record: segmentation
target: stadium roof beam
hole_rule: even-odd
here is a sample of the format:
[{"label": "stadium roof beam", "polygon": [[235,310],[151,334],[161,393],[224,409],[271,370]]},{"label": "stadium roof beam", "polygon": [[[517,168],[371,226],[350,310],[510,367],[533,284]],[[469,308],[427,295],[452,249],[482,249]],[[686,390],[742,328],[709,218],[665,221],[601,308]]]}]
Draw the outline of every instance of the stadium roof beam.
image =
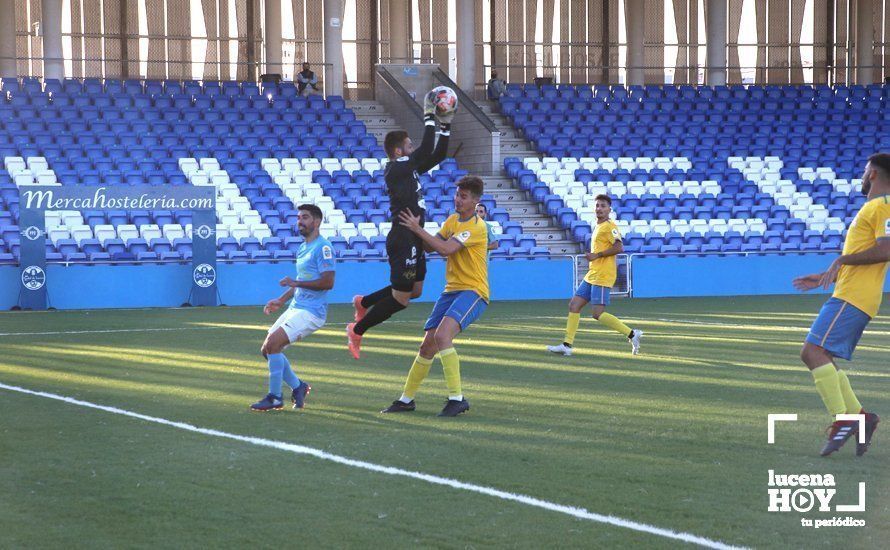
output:
[{"label": "stadium roof beam", "polygon": [[[459,87],[472,97],[475,85],[476,65],[476,56],[474,40],[475,28],[474,0],[457,0],[457,19],[456,23],[457,41],[457,83]],[[443,68],[447,73],[447,67]]]},{"label": "stadium roof beam", "polygon": [[280,0],[264,0],[264,15],[265,23],[264,28],[265,38],[264,42],[266,65],[265,73],[281,75],[283,71],[282,60],[282,8]]},{"label": "stadium roof beam", "polygon": [[409,63],[413,60],[410,51],[409,38],[408,34],[410,10],[408,0],[389,0],[389,7],[390,31],[390,63]]},{"label": "stadium roof beam", "polygon": [[706,83],[711,86],[721,86],[727,83],[727,5],[726,0],[706,0],[705,4],[706,12],[706,42],[707,66]]},{"label": "stadium roof beam", "polygon": [[644,62],[645,54],[644,50],[646,9],[645,0],[626,0],[625,9],[627,45],[627,85],[643,85],[645,78]]},{"label": "stadium roof beam", "polygon": [[857,0],[855,5],[856,13],[856,40],[855,44],[856,62],[856,84],[866,85],[874,83],[874,73],[873,69],[874,61],[874,6],[872,0]]},{"label": "stadium roof beam", "polygon": [[0,77],[17,77],[16,51],[16,20],[15,0],[0,0]]},{"label": "stadium roof beam", "polygon": [[324,0],[323,5],[324,29],[325,87],[325,94],[329,96],[334,95],[343,96],[343,86],[344,66],[342,42],[342,33],[344,9],[343,0]]},{"label": "stadium roof beam", "polygon": [[44,60],[43,77],[49,79],[57,79],[61,81],[64,77],[64,67],[62,43],[62,12],[63,4],[62,0],[42,0],[42,18],[40,28],[40,33],[43,38],[43,50]]}]

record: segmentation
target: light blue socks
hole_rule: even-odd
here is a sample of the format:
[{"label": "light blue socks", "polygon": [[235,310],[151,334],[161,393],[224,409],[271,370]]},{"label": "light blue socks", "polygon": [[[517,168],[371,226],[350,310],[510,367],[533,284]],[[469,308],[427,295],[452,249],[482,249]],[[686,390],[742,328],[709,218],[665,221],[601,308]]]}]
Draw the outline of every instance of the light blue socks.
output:
[{"label": "light blue socks", "polygon": [[281,396],[281,385],[283,381],[294,390],[300,385],[301,381],[294,373],[286,357],[283,353],[268,355],[269,377],[269,393],[277,396]]}]

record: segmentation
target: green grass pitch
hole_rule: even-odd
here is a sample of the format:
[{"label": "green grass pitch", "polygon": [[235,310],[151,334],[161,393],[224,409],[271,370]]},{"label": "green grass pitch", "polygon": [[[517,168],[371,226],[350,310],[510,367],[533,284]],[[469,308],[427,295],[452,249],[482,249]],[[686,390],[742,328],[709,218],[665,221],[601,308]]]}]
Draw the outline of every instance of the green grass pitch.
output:
[{"label": "green grass pitch", "polygon": [[[561,341],[567,302],[494,302],[480,321],[456,342],[471,412],[456,419],[436,418],[446,394],[438,361],[419,394],[417,412],[386,417],[377,412],[399,395],[431,304],[415,305],[366,336],[361,362],[348,357],[343,330],[352,308],[333,306],[326,328],[286,352],[299,375],[314,386],[305,410],[252,414],[247,407],[266,393],[266,365],[257,352],[271,319],[255,308],[0,313],[0,382],[222,431],[308,446],[345,457],[445,477],[742,546],[876,548],[890,540],[890,423],[878,431],[870,452],[855,458],[853,442],[827,460],[817,456],[829,418],[797,353],[823,296],[711,299],[615,300],[609,310],[644,333],[642,355],[633,357],[625,339],[584,318],[572,358],[549,356],[543,346]],[[0,388],[0,547],[346,547],[528,548],[677,547],[676,541],[461,490],[363,470],[314,458],[182,430]],[[768,513],[767,482],[770,468],[779,473],[832,473],[839,484],[833,504],[854,504],[859,480],[867,483],[865,513]],[[879,316],[867,329],[848,372],[861,401],[890,421],[890,322]],[[867,520],[866,527],[806,528],[799,520],[849,515]],[[767,445],[767,413],[798,413],[799,422],[779,424],[776,445]]]}]

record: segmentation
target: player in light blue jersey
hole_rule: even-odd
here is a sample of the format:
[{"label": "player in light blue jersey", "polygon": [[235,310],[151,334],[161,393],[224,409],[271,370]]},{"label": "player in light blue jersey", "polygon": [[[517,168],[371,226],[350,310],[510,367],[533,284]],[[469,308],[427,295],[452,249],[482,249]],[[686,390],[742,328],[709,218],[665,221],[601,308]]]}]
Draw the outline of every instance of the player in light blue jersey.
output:
[{"label": "player in light blue jersey", "polygon": [[335,270],[333,248],[328,240],[320,236],[319,229],[324,215],[316,205],[304,204],[298,207],[298,230],[305,240],[298,250],[296,262],[297,278],[286,277],[279,282],[280,286],[289,288],[280,297],[270,300],[264,308],[264,313],[268,315],[278,310],[290,299],[290,305],[271,327],[261,348],[261,353],[268,359],[269,375],[269,393],[260,401],[250,406],[253,411],[265,411],[283,408],[282,381],[292,388],[293,408],[303,408],[306,396],[311,389],[308,383],[299,379],[292,369],[283,351],[289,345],[299,341],[321,328],[325,323],[327,311],[327,292],[334,286]]}]

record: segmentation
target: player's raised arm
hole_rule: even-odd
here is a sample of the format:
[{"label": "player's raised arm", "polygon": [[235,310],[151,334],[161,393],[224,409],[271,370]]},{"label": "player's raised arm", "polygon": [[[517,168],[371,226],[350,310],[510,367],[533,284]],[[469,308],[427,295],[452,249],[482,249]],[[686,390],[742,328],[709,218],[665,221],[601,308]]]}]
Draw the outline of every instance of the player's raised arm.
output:
[{"label": "player's raised arm", "polygon": [[429,93],[424,97],[424,132],[422,140],[419,146],[409,155],[409,159],[414,165],[419,166],[427,162],[433,153],[435,143],[437,122],[435,114],[435,106]]},{"label": "player's raised arm", "polygon": [[425,173],[443,161],[446,157],[448,151],[450,134],[450,123],[446,124],[440,122],[439,129],[436,133],[438,137],[435,148],[431,155],[427,158],[420,161],[417,167],[418,173]]},{"label": "player's raised arm", "polygon": [[[440,163],[445,159],[448,151],[451,125],[456,109],[451,110],[446,113],[439,113],[433,101],[434,90],[425,97],[425,124],[429,124],[428,117],[432,113],[434,122],[438,122],[438,130],[434,132],[438,139],[432,153],[425,156],[411,157],[416,163],[418,173],[424,173]],[[425,126],[424,143],[429,133],[429,126]]]}]

